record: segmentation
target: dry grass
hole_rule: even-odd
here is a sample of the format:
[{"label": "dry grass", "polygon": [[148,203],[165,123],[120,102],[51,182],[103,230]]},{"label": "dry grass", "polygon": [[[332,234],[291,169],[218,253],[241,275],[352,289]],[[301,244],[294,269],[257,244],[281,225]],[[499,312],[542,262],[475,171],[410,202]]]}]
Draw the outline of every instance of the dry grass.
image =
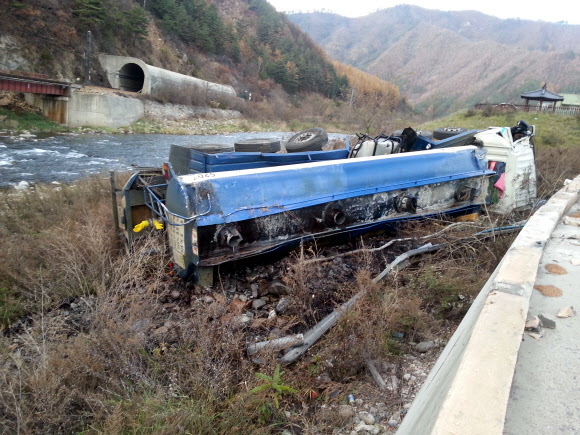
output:
[{"label": "dry grass", "polygon": [[[7,325],[20,315],[28,311],[39,311],[41,302],[47,306],[55,305],[70,297],[102,291],[110,280],[110,270],[115,243],[110,203],[108,180],[95,178],[79,182],[74,186],[44,187],[39,185],[34,191],[22,193],[7,191],[0,192],[0,236],[3,248],[0,253],[0,293],[1,325]],[[44,293],[44,300],[40,296],[41,287]]]},{"label": "dry grass", "polygon": [[[39,187],[33,192],[22,193],[2,192],[3,211],[0,228],[3,244],[0,272],[3,319],[6,329],[0,339],[0,413],[3,417],[0,426],[3,433],[68,433],[84,431],[88,433],[231,433],[236,425],[242,433],[265,433],[257,423],[257,409],[261,404],[246,397],[255,370],[244,354],[244,337],[220,319],[226,310],[217,305],[213,312],[191,310],[187,304],[189,288],[168,276],[165,252],[150,253],[163,242],[152,234],[131,257],[117,249],[113,231],[108,180],[92,179],[58,189]],[[168,294],[176,288],[183,294],[184,304],[168,304]]]},{"label": "dry grass", "polygon": [[[298,426],[313,434],[341,424],[337,414],[320,405],[343,400],[330,395],[335,390],[345,391],[354,383],[366,382],[366,360],[399,364],[400,358],[422,340],[446,340],[509,245],[512,237],[481,241],[465,236],[500,222],[483,220],[462,231],[441,233],[433,242],[454,242],[436,254],[420,257],[412,266],[375,285],[371,280],[397,255],[416,246],[406,243],[386,250],[314,262],[309,260],[350,249],[376,246],[384,243],[384,235],[340,247],[306,246],[275,265],[285,270],[282,276],[290,290],[288,311],[273,324],[284,333],[303,332],[362,289],[367,295],[303,358],[286,370],[283,381],[300,392],[281,396],[279,410],[267,394],[249,393],[259,382],[254,372],[273,374],[277,354],[261,354],[262,364],[258,367],[245,355],[246,341],[255,331],[236,326],[231,320],[231,307],[225,302],[204,303],[202,291],[167,275],[167,253],[157,249],[162,242],[152,233],[130,257],[117,249],[113,233],[108,180],[92,179],[58,190],[40,187],[27,195],[2,192],[3,211],[0,228],[3,245],[0,273],[5,330],[0,339],[0,430],[7,433],[224,433],[276,433],[280,427]],[[440,231],[444,223],[435,221],[411,224],[399,230],[399,237],[415,237]],[[384,393],[384,403],[401,403],[394,392]],[[310,391],[320,392],[320,400],[311,400]]]},{"label": "dry grass", "polygon": [[[427,340],[446,339],[467,311],[473,300],[512,242],[515,235],[483,241],[465,237],[488,226],[484,221],[467,231],[461,231],[459,235],[449,234],[437,241],[452,241],[451,245],[434,254],[423,257],[408,269],[394,274],[383,282],[373,284],[372,280],[395,255],[394,251],[359,255],[355,262],[354,281],[345,282],[341,292],[334,293],[334,297],[343,302],[359,291],[366,290],[364,300],[351,309],[323,339],[322,344],[315,349],[312,362],[301,362],[304,370],[319,374],[321,370],[334,382],[343,383],[366,372],[366,360],[396,361],[399,356],[409,351],[414,343]],[[315,277],[320,275],[328,277],[320,262],[300,264],[300,256],[290,275],[296,292],[307,295],[300,309],[307,314],[312,305],[307,299],[316,299],[316,285],[320,286],[321,280]],[[436,221],[433,226],[425,223],[409,225],[400,232],[403,237],[434,233],[440,228]],[[409,249],[404,243],[401,247],[392,246],[396,253]],[[318,385],[319,389],[324,389],[324,385]]]},{"label": "dry grass", "polygon": [[574,178],[580,174],[580,146],[570,146],[568,147],[540,147],[536,148],[536,159],[538,198],[547,199],[556,192],[561,189],[565,180]]},{"label": "dry grass", "polygon": [[[21,327],[24,331],[18,335],[18,351],[3,353],[0,386],[4,431],[20,433],[67,433],[83,431],[87,433],[229,433],[232,426],[251,428],[253,411],[241,403],[224,417],[219,417],[221,412],[228,407],[230,397],[245,391],[243,379],[252,379],[253,369],[242,353],[244,342],[240,334],[220,322],[218,311],[215,317],[193,312],[188,315],[167,308],[165,295],[174,284],[165,271],[167,259],[163,254],[150,255],[151,248],[160,242],[152,239],[131,257],[119,256],[110,269],[112,279],[107,289],[93,296],[90,312],[86,315],[89,326],[85,331],[70,332],[64,325],[70,318],[56,309],[46,310]],[[10,342],[4,337],[4,349],[9,349]]]}]

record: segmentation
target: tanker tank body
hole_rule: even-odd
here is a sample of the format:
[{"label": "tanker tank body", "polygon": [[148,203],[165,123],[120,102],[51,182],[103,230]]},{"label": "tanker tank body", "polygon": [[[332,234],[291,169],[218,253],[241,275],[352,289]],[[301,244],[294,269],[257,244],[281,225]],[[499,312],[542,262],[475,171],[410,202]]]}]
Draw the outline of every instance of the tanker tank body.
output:
[{"label": "tanker tank body", "polygon": [[174,262],[181,269],[180,276],[210,282],[214,266],[236,259],[245,258],[295,246],[302,240],[318,239],[346,233],[357,235],[400,221],[444,214],[472,213],[489,200],[488,180],[495,173],[487,169],[485,150],[472,146],[354,159],[346,159],[276,167],[222,172],[193,174],[171,177],[167,189],[165,205],[168,211],[168,226],[169,244]]}]

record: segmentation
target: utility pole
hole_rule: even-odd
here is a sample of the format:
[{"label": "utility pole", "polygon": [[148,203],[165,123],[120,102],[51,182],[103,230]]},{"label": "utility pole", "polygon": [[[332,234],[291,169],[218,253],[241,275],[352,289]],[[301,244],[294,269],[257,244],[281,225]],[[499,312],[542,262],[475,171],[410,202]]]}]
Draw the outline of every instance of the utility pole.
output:
[{"label": "utility pole", "polygon": [[92,36],[91,31],[87,31],[86,40],[85,62],[86,74],[86,79],[88,84],[90,84],[91,80],[91,66],[92,44]]}]

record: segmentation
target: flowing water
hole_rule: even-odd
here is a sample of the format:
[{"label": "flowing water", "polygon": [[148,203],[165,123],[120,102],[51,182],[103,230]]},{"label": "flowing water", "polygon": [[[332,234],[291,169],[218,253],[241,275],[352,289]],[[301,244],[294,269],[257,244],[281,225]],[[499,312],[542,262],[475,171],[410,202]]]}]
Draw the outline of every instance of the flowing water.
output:
[{"label": "flowing water", "polygon": [[[170,146],[210,143],[217,144],[232,144],[237,141],[260,137],[276,138],[284,141],[290,138],[294,133],[274,132],[266,133],[239,133],[207,136],[199,135],[182,136],[176,135],[113,135],[101,134],[65,135],[42,137],[22,137],[0,136],[0,187],[14,186],[23,181],[30,183],[70,182],[88,175],[101,173],[111,170],[130,170],[136,166],[150,166],[159,167],[168,158]],[[342,135],[328,135],[331,139]]]}]

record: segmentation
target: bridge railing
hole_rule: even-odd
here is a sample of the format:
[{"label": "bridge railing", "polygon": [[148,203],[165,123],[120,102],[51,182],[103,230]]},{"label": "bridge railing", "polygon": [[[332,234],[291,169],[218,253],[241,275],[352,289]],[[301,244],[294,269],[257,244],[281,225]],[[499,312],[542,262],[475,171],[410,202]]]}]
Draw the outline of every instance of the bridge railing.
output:
[{"label": "bridge railing", "polygon": [[30,93],[61,96],[65,94],[67,89],[70,85],[70,83],[49,79],[25,76],[20,76],[0,71],[0,90],[17,92]]}]

